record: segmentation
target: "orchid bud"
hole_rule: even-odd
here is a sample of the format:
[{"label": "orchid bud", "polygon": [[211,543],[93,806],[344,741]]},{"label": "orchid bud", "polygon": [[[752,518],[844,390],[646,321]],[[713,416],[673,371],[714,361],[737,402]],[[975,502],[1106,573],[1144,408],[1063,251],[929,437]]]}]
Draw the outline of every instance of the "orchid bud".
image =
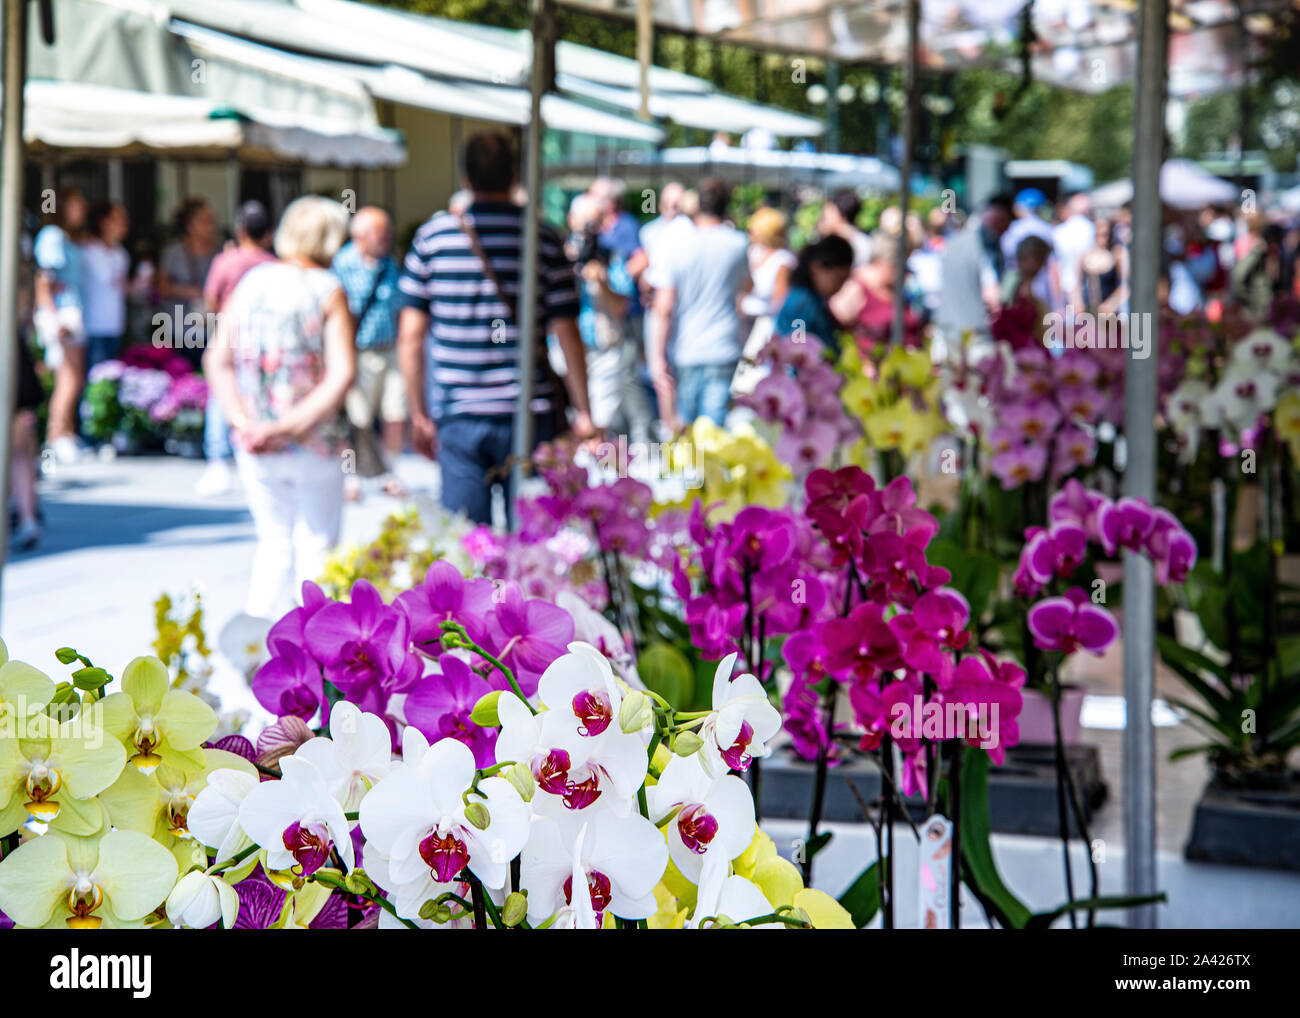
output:
[{"label": "orchid bud", "polygon": [[443,924],[451,919],[451,910],[447,905],[434,899],[430,899],[423,903],[420,908],[418,914],[421,919],[430,920],[438,924]]},{"label": "orchid bud", "polygon": [[467,822],[480,830],[486,830],[491,823],[489,811],[482,803],[477,801],[469,804],[465,809],[465,817]]},{"label": "orchid bud", "polygon": [[629,693],[622,703],[619,713],[619,721],[620,727],[624,733],[631,734],[641,731],[653,724],[654,716],[653,703],[645,693],[638,689]]},{"label": "orchid bud", "polygon": [[493,690],[478,700],[470,714],[470,720],[475,724],[484,728],[493,728],[500,727],[500,721],[498,711],[498,701],[501,694],[501,690]]},{"label": "orchid bud", "polygon": [[377,889],[363,869],[355,868],[348,873],[344,879],[344,887],[348,893],[367,896],[373,896]]},{"label": "orchid bud", "polygon": [[703,741],[695,732],[687,731],[679,734],[673,741],[673,752],[680,757],[690,757],[699,751],[703,745]]},{"label": "orchid bud", "polygon": [[518,793],[524,802],[530,802],[533,797],[535,789],[535,782],[531,771],[527,766],[520,764],[513,764],[501,770],[501,774]]},{"label": "orchid bud", "polygon": [[502,922],[508,927],[514,927],[525,919],[527,912],[527,901],[526,894],[516,891],[507,896],[503,905],[501,915]]},{"label": "orchid bud", "polygon": [[167,898],[165,908],[167,917],[175,927],[207,928],[219,920],[227,930],[233,926],[239,907],[239,899],[233,888],[218,876],[207,874],[200,870],[194,870],[181,877]]}]

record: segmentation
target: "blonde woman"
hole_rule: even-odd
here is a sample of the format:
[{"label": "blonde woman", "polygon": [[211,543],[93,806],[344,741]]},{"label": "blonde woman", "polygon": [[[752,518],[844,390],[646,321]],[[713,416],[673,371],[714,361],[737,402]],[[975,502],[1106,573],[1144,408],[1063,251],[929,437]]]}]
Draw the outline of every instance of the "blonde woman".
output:
[{"label": "blonde woman", "polygon": [[773,317],[782,305],[788,292],[791,273],[798,263],[798,259],[788,248],[787,234],[788,220],[786,215],[776,209],[765,206],[756,210],[750,218],[747,229],[750,241],[748,255],[752,289],[742,298],[741,309],[744,319],[742,325],[747,336],[741,363],[733,382],[733,392],[738,394],[750,392],[767,371],[755,364],[773,331]]},{"label": "blonde woman", "polygon": [[286,209],[273,242],[279,261],[256,266],[244,275],[222,310],[217,344],[206,352],[203,364],[213,391],[225,410],[232,430],[239,474],[256,528],[257,540],[246,612],[271,619],[291,605],[300,581],[318,577],[340,531],[344,478],[342,452],[346,431],[340,426],[339,411],[356,374],[354,325],[340,281],[330,270],[332,258],[348,236],[348,215],[343,206],[325,198],[310,196],[298,199]]}]

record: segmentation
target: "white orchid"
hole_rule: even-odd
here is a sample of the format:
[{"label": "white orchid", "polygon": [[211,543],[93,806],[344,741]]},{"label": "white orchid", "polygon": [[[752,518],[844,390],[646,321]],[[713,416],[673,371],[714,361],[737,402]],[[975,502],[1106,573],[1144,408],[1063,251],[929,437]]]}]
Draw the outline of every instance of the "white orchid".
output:
[{"label": "white orchid", "polygon": [[1266,371],[1250,370],[1234,364],[1214,389],[1203,405],[1203,419],[1206,427],[1226,427],[1238,434],[1256,425],[1261,415],[1269,412],[1276,406],[1279,384],[1278,376]]},{"label": "white orchid", "polygon": [[728,864],[746,850],[754,837],[756,825],[752,793],[745,781],[734,775],[713,776],[697,754],[689,757],[674,757],[664,769],[657,784],[649,790],[650,816],[660,825],[669,817],[666,833],[670,857],[683,876],[697,884],[707,865]]},{"label": "white orchid", "polygon": [[538,695],[549,708],[534,717],[524,703],[508,692],[498,699],[498,713],[502,727],[496,746],[497,762],[513,761],[530,767],[539,792],[562,799],[567,807],[580,810],[601,799],[622,815],[628,815],[646,775],[648,764],[645,741],[640,733],[624,733],[617,721],[623,695],[609,663],[593,646],[574,642],[567,653],[550,665],[539,680]]},{"label": "white orchid", "polygon": [[317,737],[305,742],[292,756],[310,761],[321,775],[326,785],[345,811],[357,811],[365,793],[390,772],[392,754],[390,733],[384,721],[376,715],[363,712],[353,704],[340,700],[330,710],[330,737]]},{"label": "white orchid", "polygon": [[771,751],[765,744],[781,730],[781,714],[771,703],[759,680],[749,673],[730,678],[738,655],[733,653],[720,662],[715,672],[712,694],[713,713],[706,718],[699,733],[704,743],[703,750],[705,766],[714,774],[720,775],[730,770],[746,770],[754,757],[764,757]]},{"label": "white orchid", "polygon": [[196,870],[181,877],[166,900],[166,912],[168,919],[174,926],[207,929],[219,920],[224,928],[229,929],[233,927],[238,914],[239,900],[234,888],[219,876]]},{"label": "white orchid", "polygon": [[267,637],[272,625],[270,620],[245,613],[238,613],[227,622],[218,635],[217,646],[223,657],[247,679],[251,679],[258,669],[271,658],[267,646]]},{"label": "white orchid", "polygon": [[[607,807],[595,807],[577,814],[555,807],[536,820],[521,859],[521,886],[528,891],[528,917],[536,925],[555,913],[570,909],[576,925],[600,927],[605,911],[624,919],[643,919],[653,915],[657,907],[654,891],[666,868],[669,853],[664,838],[652,823],[639,815],[619,816]],[[586,895],[574,891],[586,887]]]},{"label": "white orchid", "polygon": [[419,732],[409,727],[403,732],[403,762],[368,793],[360,806],[361,828],[370,844],[387,858],[391,882],[397,886],[426,881],[449,883],[467,868],[489,889],[504,887],[509,863],[529,839],[530,810],[507,780],[494,776],[479,781],[476,792],[468,794],[476,776],[473,752],[455,739],[443,739],[431,747]]},{"label": "white orchid", "polygon": [[219,862],[226,862],[253,843],[238,822],[241,805],[250,792],[259,785],[258,777],[240,770],[221,768],[208,773],[206,786],[198,793],[188,811],[187,826],[190,833],[202,844],[213,849]]},{"label": "white orchid", "polygon": [[266,866],[279,871],[300,866],[302,876],[309,876],[325,865],[332,849],[337,851],[349,869],[353,866],[354,852],[348,824],[343,809],[328,787],[316,766],[306,759],[290,756],[280,760],[282,780],[261,783],[247,793],[239,807],[239,824],[252,840],[266,851]]},{"label": "white orchid", "polygon": [[[709,866],[700,883],[694,914],[687,924],[688,928],[699,928],[705,920],[720,920],[734,925],[770,914],[774,911],[770,903],[758,886],[742,876],[729,874],[727,866]],[[782,923],[761,924],[756,928],[782,928]]]},{"label": "white orchid", "polygon": [[618,628],[574,591],[566,588],[557,592],[555,603],[569,613],[574,622],[574,629],[577,640],[595,647],[611,664],[619,676],[633,689],[645,688],[636,671],[633,660],[622,634]]},{"label": "white orchid", "polygon": [[1195,459],[1203,423],[1204,408],[1211,394],[1210,387],[1200,379],[1186,379],[1169,395],[1166,413],[1169,424],[1184,446],[1183,456],[1188,462]]},{"label": "white orchid", "polygon": [[[441,924],[420,917],[419,912],[424,903],[449,892],[467,900],[471,892],[468,884],[459,878],[446,883],[436,880],[431,869],[425,868],[420,877],[399,883],[392,877],[388,858],[370,841],[365,848],[365,868],[367,876],[380,888],[386,892],[398,916],[427,929],[473,928],[472,916],[464,915]],[[407,928],[405,924],[390,916],[385,910],[380,913],[380,928]]]},{"label": "white orchid", "polygon": [[1232,367],[1248,374],[1267,372],[1277,374],[1285,373],[1293,361],[1294,351],[1291,345],[1280,335],[1272,329],[1260,328],[1248,334],[1234,346],[1231,355]]}]

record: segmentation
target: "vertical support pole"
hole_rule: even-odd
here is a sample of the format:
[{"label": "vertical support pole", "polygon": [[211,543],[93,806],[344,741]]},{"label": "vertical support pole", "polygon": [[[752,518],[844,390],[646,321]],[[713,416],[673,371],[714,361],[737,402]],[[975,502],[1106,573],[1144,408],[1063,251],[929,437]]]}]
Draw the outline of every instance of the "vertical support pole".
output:
[{"label": "vertical support pole", "polygon": [[900,229],[897,245],[892,334],[892,341],[895,346],[903,345],[905,313],[904,284],[907,268],[907,218],[909,214],[919,98],[919,32],[920,0],[908,0],[907,14],[908,22],[908,54],[905,72],[905,108],[903,124],[903,142],[902,165],[900,169]]},{"label": "vertical support pole", "polygon": [[[25,77],[26,1],[4,3],[3,25],[3,105],[0,109],[0,295],[0,463],[3,467],[0,489],[4,494],[4,506],[8,505],[13,412],[16,388],[17,322],[20,224],[22,219],[23,165],[23,97]],[[0,514],[0,570],[6,560],[9,535],[8,512]]]},{"label": "vertical support pole", "polygon": [[237,154],[232,150],[226,159],[225,174],[226,198],[228,213],[228,220],[233,236],[234,224],[238,214],[240,199],[240,164]]},{"label": "vertical support pole", "polygon": [[828,59],[825,66],[827,95],[826,104],[826,144],[828,153],[838,153],[840,149],[840,106],[838,94],[840,83],[840,65],[837,60]]},{"label": "vertical support pole", "polygon": [[537,294],[541,207],[542,203],[542,149],[544,130],[542,115],[542,96],[550,87],[554,45],[551,18],[551,0],[532,0],[532,31],[531,100],[524,155],[524,180],[528,202],[525,212],[518,323],[519,335],[517,356],[520,396],[515,413],[513,442],[514,462],[512,469],[513,492],[517,495],[533,450],[534,422],[532,407],[533,389],[538,351],[537,330]]},{"label": "vertical support pole", "polygon": [[636,13],[637,55],[639,70],[640,101],[637,116],[644,121],[648,121],[652,118],[649,105],[650,87],[650,68],[653,61],[654,38],[653,11],[653,0],[638,0]]},{"label": "vertical support pole", "polygon": [[[1126,724],[1124,735],[1124,817],[1127,894],[1142,895],[1156,892],[1156,757],[1151,712],[1154,678],[1155,588],[1152,564],[1143,556],[1126,551],[1123,564],[1123,653]],[[1163,231],[1159,181],[1164,145],[1168,0],[1147,0],[1139,9],[1140,25],[1133,154],[1132,311],[1130,329],[1157,321],[1157,279]],[[1130,358],[1126,367],[1124,432],[1127,452],[1124,485],[1125,495],[1153,500],[1155,494],[1156,450],[1154,419],[1157,396],[1158,351],[1154,348],[1147,359]],[[1155,905],[1131,908],[1130,924],[1141,929],[1156,926]]]},{"label": "vertical support pole", "polygon": [[109,200],[120,204],[124,202],[125,196],[124,168],[122,157],[114,157],[107,160],[106,166],[107,176],[107,196]]}]

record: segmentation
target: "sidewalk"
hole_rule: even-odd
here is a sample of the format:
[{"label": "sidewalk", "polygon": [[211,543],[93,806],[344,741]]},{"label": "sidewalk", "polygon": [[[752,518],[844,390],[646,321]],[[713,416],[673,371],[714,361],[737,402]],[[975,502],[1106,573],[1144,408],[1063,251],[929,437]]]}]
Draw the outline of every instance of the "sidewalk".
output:
[{"label": "sidewalk", "polygon": [[[202,499],[193,492],[204,463],[171,457],[126,457],[59,467],[39,485],[45,519],[45,536],[34,551],[13,555],[4,568],[0,631],[11,655],[62,679],[66,671],[52,656],[58,646],[72,646],[116,675],[133,656],[150,653],[155,633],[153,603],[162,592],[177,597],[196,591],[203,597],[207,640],[214,646],[224,623],[244,607],[255,537],[252,522],[238,487],[223,496]],[[378,533],[382,520],[401,504],[373,488],[360,503],[345,504],[342,543],[369,543]],[[409,492],[436,495],[438,488],[437,466],[418,457],[403,457],[395,469]],[[218,667],[213,689],[230,709],[255,703],[237,675]]]}]

